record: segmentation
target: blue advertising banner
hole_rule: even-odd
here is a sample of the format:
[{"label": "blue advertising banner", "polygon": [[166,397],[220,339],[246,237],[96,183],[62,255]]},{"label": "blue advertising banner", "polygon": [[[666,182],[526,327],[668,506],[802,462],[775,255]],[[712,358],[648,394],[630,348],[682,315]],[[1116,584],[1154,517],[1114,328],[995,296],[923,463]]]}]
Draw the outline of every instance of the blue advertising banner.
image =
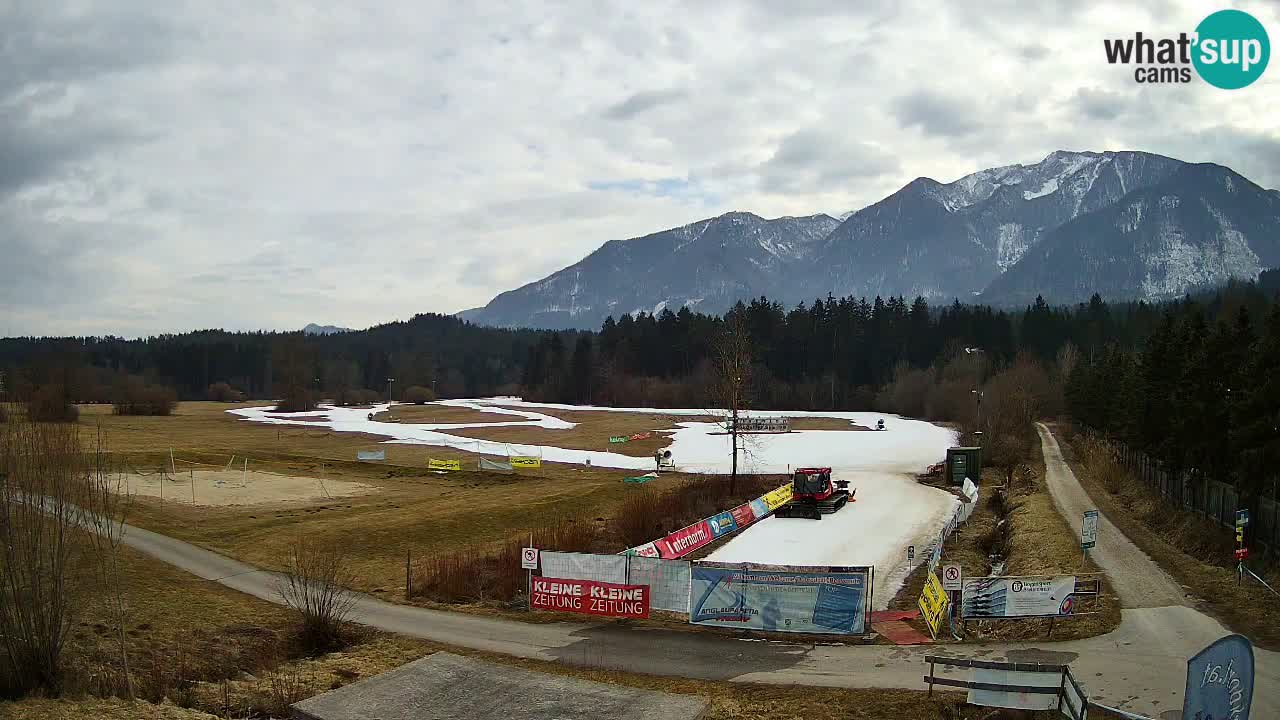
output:
[{"label": "blue advertising banner", "polygon": [[717,537],[736,531],[737,527],[735,520],[730,512],[723,512],[708,519],[713,535]]},{"label": "blue advertising banner", "polygon": [[1229,719],[1234,720],[1249,720],[1254,678],[1254,659],[1251,645],[1245,637],[1233,634],[1219,639],[1189,660],[1184,699],[1183,720]]},{"label": "blue advertising banner", "polygon": [[871,586],[871,569],[864,567],[805,567],[710,564],[695,564],[692,571],[690,601],[690,623],[703,625],[784,632],[825,634],[865,634],[867,630],[868,593]]}]

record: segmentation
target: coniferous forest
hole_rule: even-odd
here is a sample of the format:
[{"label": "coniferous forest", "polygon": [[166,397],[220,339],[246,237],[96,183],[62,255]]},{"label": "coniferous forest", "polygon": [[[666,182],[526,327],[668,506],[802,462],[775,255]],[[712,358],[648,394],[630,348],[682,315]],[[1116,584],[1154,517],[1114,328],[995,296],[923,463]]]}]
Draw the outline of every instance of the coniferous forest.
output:
[{"label": "coniferous forest", "polygon": [[415,399],[515,394],[534,400],[586,404],[667,407],[714,407],[715,344],[732,316],[748,336],[753,360],[747,396],[752,407],[813,410],[876,409],[984,427],[1061,414],[1176,468],[1196,467],[1214,480],[1272,474],[1280,464],[1280,278],[1271,270],[1257,283],[1239,283],[1176,302],[1109,304],[1099,297],[1074,307],[1051,307],[1042,300],[1017,312],[956,303],[934,309],[921,299],[822,298],[788,309],[763,297],[735,306],[723,318],[682,310],[607,319],[597,332],[510,330],[473,326],[452,316],[425,314],[359,331],[327,335],[209,330],[144,338],[12,338],[0,340],[0,361],[8,401],[60,395],[66,402],[118,402],[120,387],[170,388],[181,399],[279,398],[305,391],[312,397],[366,402],[392,392],[414,388]]}]

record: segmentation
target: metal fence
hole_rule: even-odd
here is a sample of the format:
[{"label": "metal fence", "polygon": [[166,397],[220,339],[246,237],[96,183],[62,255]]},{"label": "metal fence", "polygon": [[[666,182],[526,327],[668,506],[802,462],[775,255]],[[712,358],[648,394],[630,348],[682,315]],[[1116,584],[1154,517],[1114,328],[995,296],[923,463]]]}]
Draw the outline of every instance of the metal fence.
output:
[{"label": "metal fence", "polygon": [[618,584],[649,585],[650,608],[688,614],[689,603],[690,563],[686,561],[619,555],[609,555],[544,551],[540,559],[542,576],[561,579],[588,580]]},{"label": "metal fence", "polygon": [[[1217,524],[1230,528],[1234,527],[1236,511],[1247,507],[1241,500],[1238,490],[1233,485],[1208,479],[1195,470],[1186,470],[1176,473],[1168,471],[1157,461],[1142,453],[1115,442],[1114,446],[1122,464],[1143,482],[1157,491],[1165,501],[1172,505],[1197,514]],[[1276,498],[1280,496],[1280,478],[1272,478],[1264,487],[1264,494],[1256,499],[1250,509],[1249,546],[1270,555],[1280,553],[1280,504]]]}]

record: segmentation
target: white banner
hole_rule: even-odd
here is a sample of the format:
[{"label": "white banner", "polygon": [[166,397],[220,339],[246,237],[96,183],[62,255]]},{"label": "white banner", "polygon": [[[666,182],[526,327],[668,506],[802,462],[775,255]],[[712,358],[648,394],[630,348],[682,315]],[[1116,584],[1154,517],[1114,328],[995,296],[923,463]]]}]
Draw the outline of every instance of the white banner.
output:
[{"label": "white banner", "polygon": [[385,450],[368,451],[364,450],[357,450],[357,461],[385,461]]},{"label": "white banner", "polygon": [[1062,672],[1030,672],[994,669],[974,668],[971,682],[998,685],[1052,688],[1055,692],[1049,693],[1034,693],[1009,690],[988,690],[973,688],[969,690],[967,701],[971,704],[980,706],[1030,710],[1054,710],[1059,708],[1059,695],[1058,691],[1063,683]]},{"label": "white banner", "polygon": [[1074,606],[1075,576],[1060,576],[1056,577],[990,577],[964,580],[962,594],[962,617],[968,618],[1054,617],[1072,615]]},{"label": "white banner", "polygon": [[627,557],[620,555],[604,555],[542,551],[540,559],[543,576],[551,578],[587,580],[617,584],[626,584],[627,564]]},{"label": "white banner", "polygon": [[627,585],[647,585],[650,589],[650,608],[687,614],[689,601],[690,565],[689,561],[671,560],[638,556],[630,556]]}]

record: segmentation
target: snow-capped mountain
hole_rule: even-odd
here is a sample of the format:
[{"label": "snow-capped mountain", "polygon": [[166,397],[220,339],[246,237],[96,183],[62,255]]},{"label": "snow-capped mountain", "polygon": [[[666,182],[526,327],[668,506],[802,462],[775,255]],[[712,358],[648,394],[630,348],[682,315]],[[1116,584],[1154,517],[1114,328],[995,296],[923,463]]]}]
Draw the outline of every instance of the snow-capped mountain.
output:
[{"label": "snow-capped mountain", "polygon": [[920,177],[886,199],[854,214],[826,239],[814,258],[816,272],[826,273],[826,284],[836,295],[876,296],[903,295],[942,300],[973,297],[1017,262],[1051,230],[1076,217],[1109,206],[1127,192],[1161,182],[1184,164],[1162,156],[1135,152],[1101,153],[1054,152],[1037,164],[1005,166],[981,171],[947,184]]},{"label": "snow-capped mountain", "polygon": [[992,283],[981,296],[985,303],[1020,304],[1032,301],[1040,293],[1056,302],[1082,302],[1096,292],[1107,298],[1167,299],[1180,296],[1189,290],[1222,284],[1233,278],[1257,279],[1262,270],[1280,266],[1280,194],[1262,188],[1229,169],[1215,164],[1185,165],[1163,182],[1129,192],[1114,203],[1095,212],[1082,215],[1049,232],[1024,258]]},{"label": "snow-capped mountain", "polygon": [[352,332],[352,329],[337,326],[327,325],[319,325],[314,323],[310,323],[303,328],[302,332],[307,335],[328,335],[346,332]]},{"label": "snow-capped mountain", "polygon": [[936,303],[980,298],[987,303],[1021,304],[1042,293],[1050,302],[1072,302],[1098,291],[1111,300],[1167,297],[1230,278],[1257,278],[1259,270],[1280,265],[1280,191],[1265,190],[1220,165],[1196,165],[1144,152],[1054,152],[1031,165],[1010,165],[979,171],[946,184],[922,176],[880,201],[838,220],[826,215],[768,220],[741,211],[634,239],[610,241],[584,259],[544,279],[499,295],[489,305],[459,314],[481,325],[596,328],[606,316],[681,308],[720,313],[737,300],[766,295],[789,305],[826,295],[924,297]]},{"label": "snow-capped mountain", "polygon": [[508,327],[597,328],[606,317],[639,312],[658,313],[668,307],[674,312],[685,306],[705,312],[722,312],[739,298],[762,294],[779,295],[792,280],[787,270],[806,259],[817,245],[840,223],[828,215],[766,219],[747,212],[734,212],[638,238],[609,241],[581,261],[536,282],[499,295],[485,307],[459,313],[461,318],[481,324]]}]

